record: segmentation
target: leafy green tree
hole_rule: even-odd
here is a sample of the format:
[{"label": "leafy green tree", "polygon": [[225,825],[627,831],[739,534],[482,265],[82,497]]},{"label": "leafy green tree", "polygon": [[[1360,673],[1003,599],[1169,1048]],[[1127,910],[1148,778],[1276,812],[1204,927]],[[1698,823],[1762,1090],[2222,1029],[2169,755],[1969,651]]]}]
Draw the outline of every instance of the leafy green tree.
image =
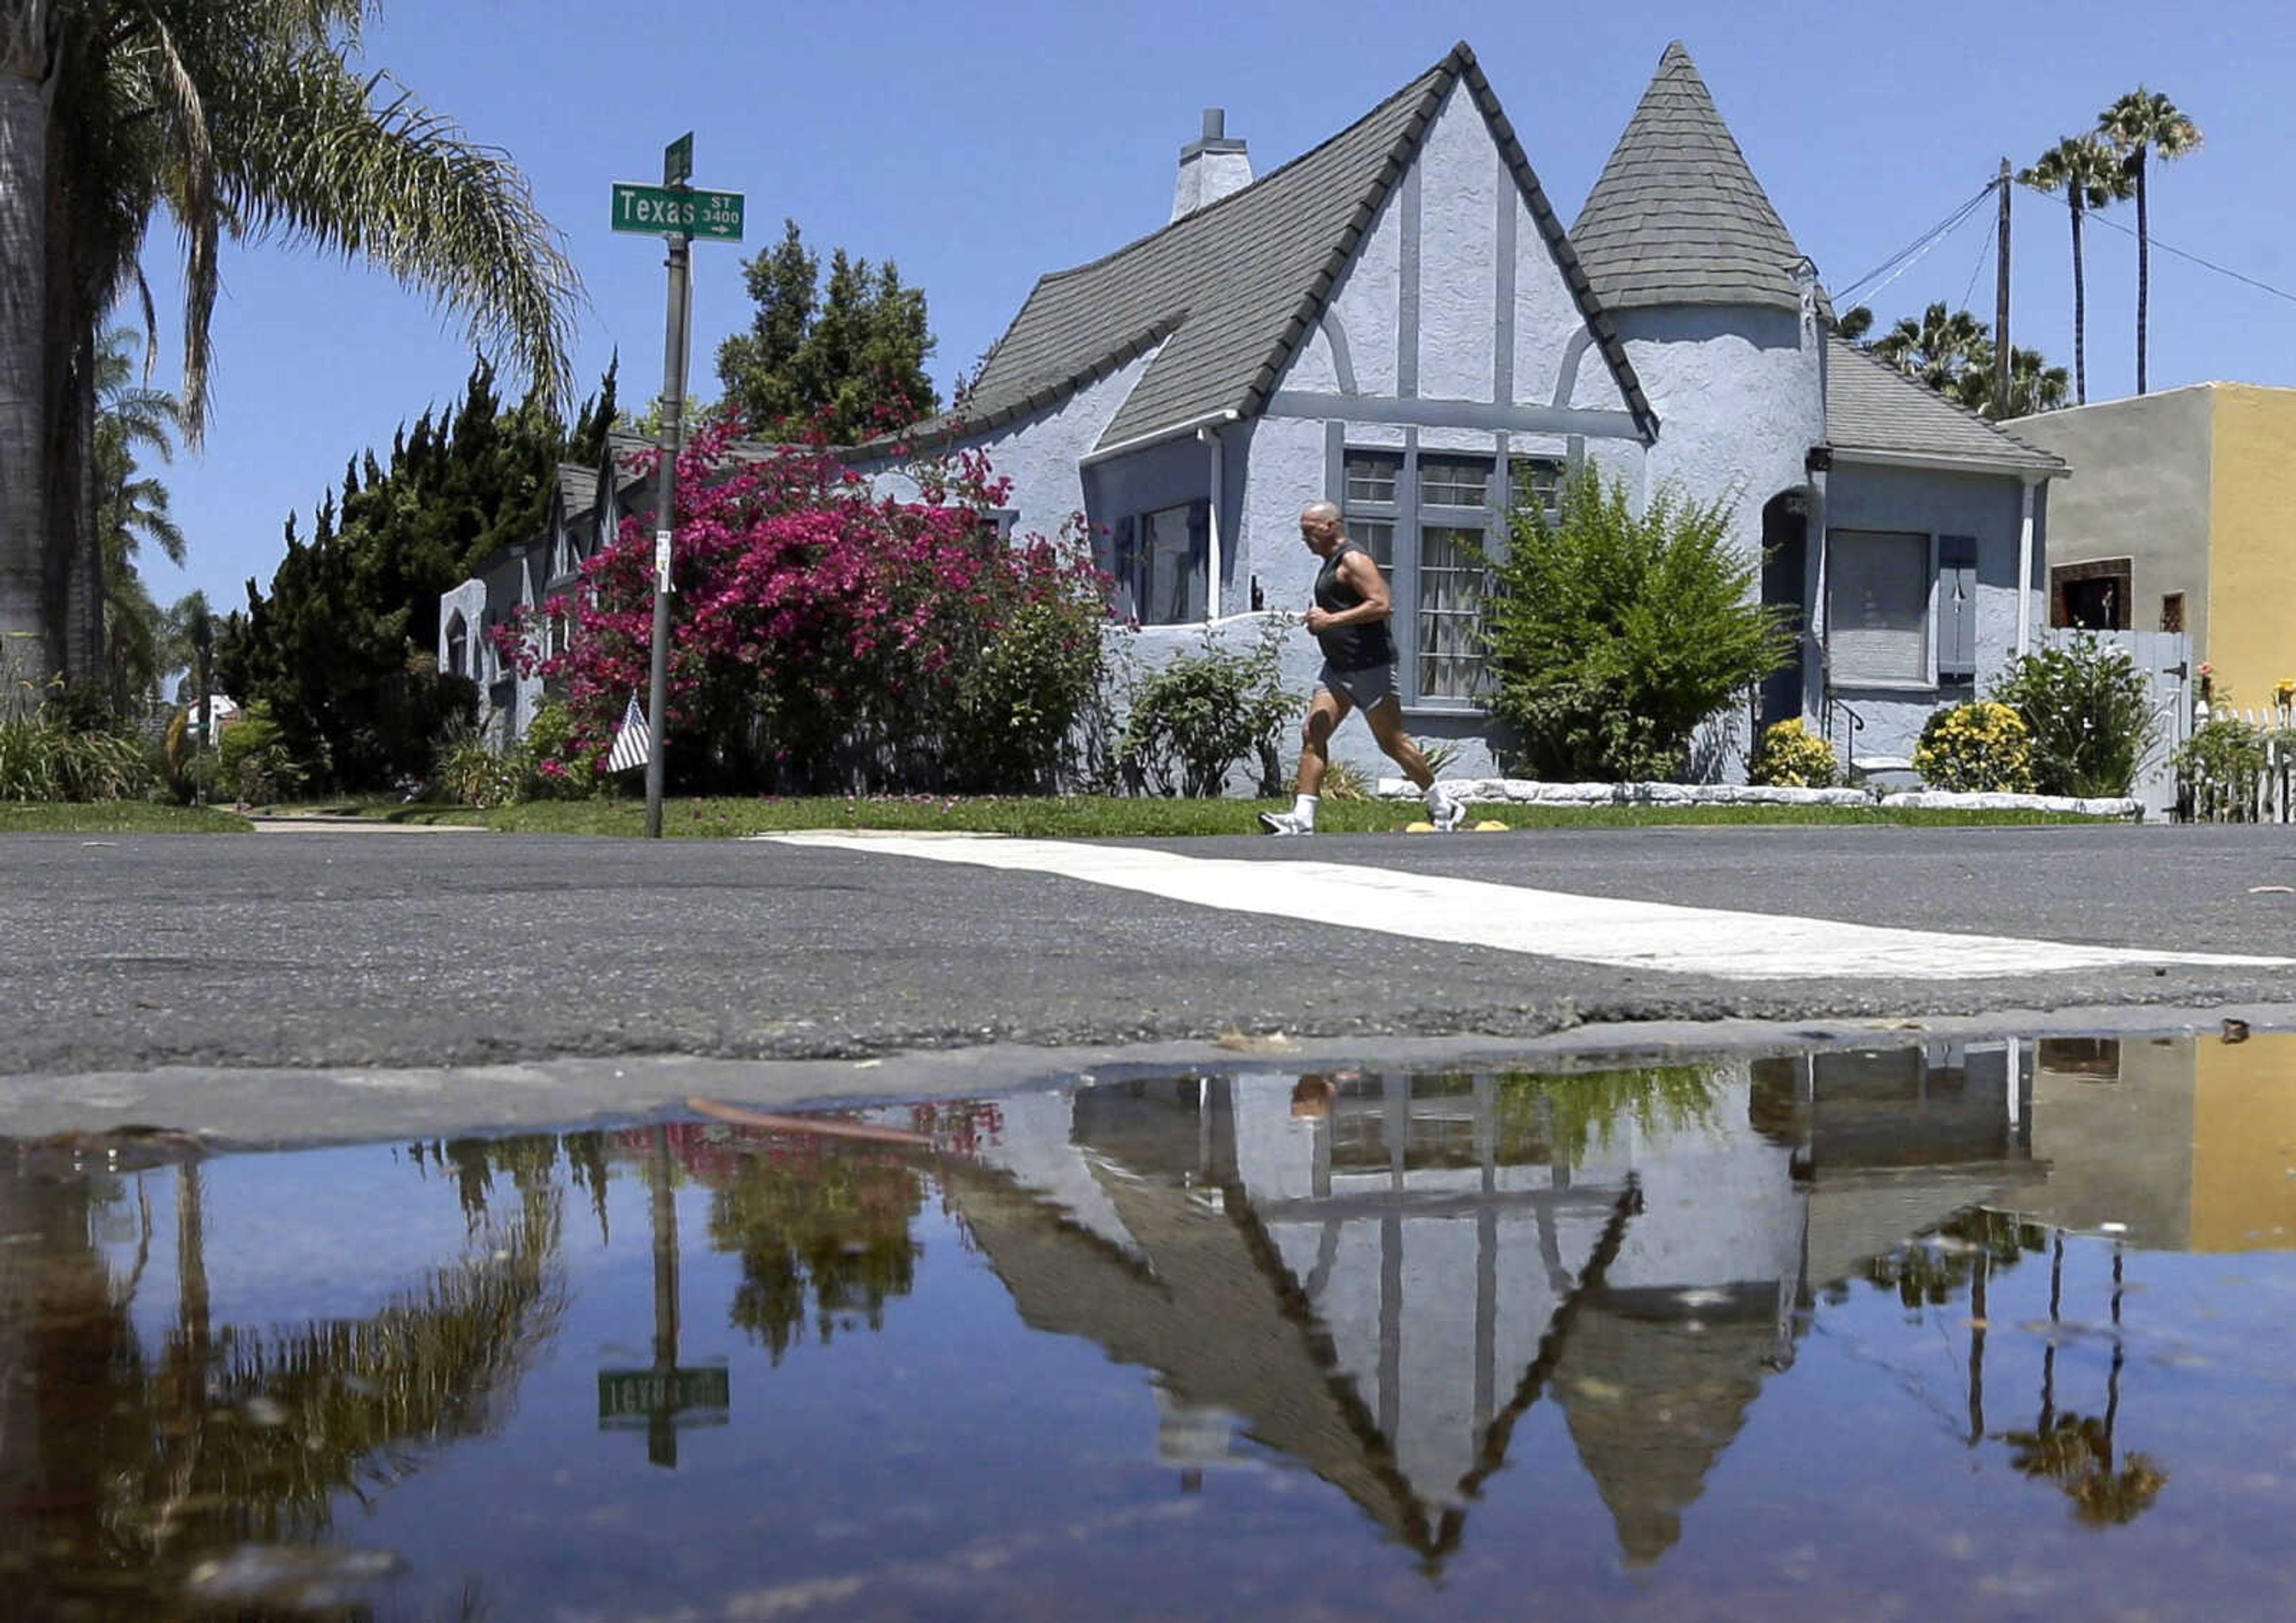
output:
[{"label": "leafy green tree", "polygon": [[468,714],[476,694],[466,681],[435,670],[439,597],[495,552],[540,531],[560,462],[597,464],[614,412],[614,373],[570,430],[537,398],[506,409],[495,393],[493,368],[481,360],[451,410],[425,414],[396,438],[387,465],[370,452],[347,465],[340,493],[326,493],[308,543],[288,518],[284,556],[266,594],[250,579],[247,611],[232,618],[217,643],[218,676],[236,700],[267,702],[288,750],[316,785],[371,790],[428,774],[436,739],[455,716]]},{"label": "leafy green tree", "polygon": [[275,240],[370,262],[463,319],[476,341],[500,346],[550,402],[566,397],[577,275],[517,169],[381,74],[355,62],[373,0],[0,0],[0,635],[27,643],[41,679],[56,668],[84,676],[96,668],[101,568],[86,471],[94,455],[97,328],[117,300],[142,288],[142,258],[151,225],[163,212],[174,221],[184,250],[183,430],[196,443],[209,411],[209,331],[224,239]]},{"label": "leafy green tree", "polygon": [[2122,156],[2136,203],[2138,257],[2136,316],[2136,393],[2141,397],[2147,389],[2147,317],[2149,299],[2149,216],[2147,184],[2148,157],[2156,153],[2164,161],[2177,160],[2199,149],[2204,137],[2196,124],[2167,96],[2140,86],[2099,113],[2098,134]]},{"label": "leafy green tree", "polygon": [[780,243],[744,262],[745,284],[757,309],[750,329],[727,339],[718,351],[718,370],[725,395],[720,409],[736,417],[752,438],[791,442],[818,439],[835,444],[856,443],[934,413],[939,401],[922,366],[934,348],[923,291],[904,285],[892,261],[877,266],[834,250],[825,288],[821,285],[819,257],[804,245],[797,222],[789,219]]},{"label": "leafy green tree", "polygon": [[2075,402],[2087,404],[2085,350],[2085,276],[2082,225],[2086,213],[2130,198],[2134,187],[2124,161],[2103,139],[2093,134],[2062,138],[2016,177],[2021,184],[2048,195],[2062,193],[2068,201],[2070,223],[2074,306]]},{"label": "leafy green tree", "polygon": [[1626,485],[1589,471],[1570,480],[1554,519],[1534,501],[1513,514],[1512,547],[1490,567],[1495,591],[1485,631],[1495,688],[1490,705],[1529,767],[1543,779],[1664,780],[1683,771],[1695,729],[1749,686],[1777,669],[1792,651],[1792,633],[1779,609],[1757,602],[1757,564],[1733,545],[1731,498],[1700,506],[1667,488],[1636,514]]}]

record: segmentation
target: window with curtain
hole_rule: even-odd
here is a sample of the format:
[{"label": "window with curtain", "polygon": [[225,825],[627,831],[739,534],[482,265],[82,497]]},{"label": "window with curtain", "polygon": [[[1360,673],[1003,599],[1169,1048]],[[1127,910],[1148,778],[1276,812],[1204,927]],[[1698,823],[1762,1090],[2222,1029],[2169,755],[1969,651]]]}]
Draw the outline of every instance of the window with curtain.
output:
[{"label": "window with curtain", "polygon": [[1483,603],[1487,594],[1488,571],[1482,553],[1496,524],[1491,503],[1494,458],[1430,454],[1418,457],[1418,529],[1415,580],[1415,696],[1421,700],[1475,701],[1486,692],[1488,674],[1481,638]]},{"label": "window with curtain", "polygon": [[1919,685],[1930,683],[1930,619],[1932,553],[1929,536],[1922,533],[1832,530],[1827,538],[1827,641],[1832,681],[1838,686],[1870,683]]}]

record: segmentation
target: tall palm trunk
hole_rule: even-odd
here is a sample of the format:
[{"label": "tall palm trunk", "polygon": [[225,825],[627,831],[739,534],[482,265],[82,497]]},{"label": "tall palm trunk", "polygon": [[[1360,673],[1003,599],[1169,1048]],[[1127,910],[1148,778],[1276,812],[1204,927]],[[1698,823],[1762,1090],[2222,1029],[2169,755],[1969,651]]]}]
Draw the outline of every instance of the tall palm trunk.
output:
[{"label": "tall palm trunk", "polygon": [[2146,147],[2136,146],[2134,156],[2135,193],[2137,214],[2138,259],[2136,307],[2136,393],[2141,398],[2147,390],[2146,352],[2149,283],[2149,231],[2146,184]]},{"label": "tall palm trunk", "polygon": [[2077,181],[2069,186],[2073,275],[2076,396],[2077,405],[2086,405],[2085,324],[2085,280],[2082,231],[2083,205],[2081,186]]},{"label": "tall palm trunk", "polygon": [[46,135],[53,70],[46,0],[0,0],[0,680],[20,678],[43,684],[54,668],[48,621],[45,408],[48,382],[45,324],[48,270],[46,246]]}]

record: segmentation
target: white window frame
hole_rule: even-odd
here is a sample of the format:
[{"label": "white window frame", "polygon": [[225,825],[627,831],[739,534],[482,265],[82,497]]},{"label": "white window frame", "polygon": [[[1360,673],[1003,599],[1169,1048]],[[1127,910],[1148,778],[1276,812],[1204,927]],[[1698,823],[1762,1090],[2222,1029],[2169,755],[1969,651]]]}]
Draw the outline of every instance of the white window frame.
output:
[{"label": "white window frame", "polygon": [[[1939,531],[1909,529],[1828,527],[1826,538],[1827,569],[1825,614],[1825,668],[1828,684],[1837,690],[1933,693],[1939,687],[1937,636],[1939,611]],[[1925,545],[1927,574],[1923,595],[1922,655],[1923,676],[1918,678],[1845,676],[1836,668],[1836,632],[1833,594],[1839,587],[1839,547],[1844,540],[1867,537],[1919,540]]]}]

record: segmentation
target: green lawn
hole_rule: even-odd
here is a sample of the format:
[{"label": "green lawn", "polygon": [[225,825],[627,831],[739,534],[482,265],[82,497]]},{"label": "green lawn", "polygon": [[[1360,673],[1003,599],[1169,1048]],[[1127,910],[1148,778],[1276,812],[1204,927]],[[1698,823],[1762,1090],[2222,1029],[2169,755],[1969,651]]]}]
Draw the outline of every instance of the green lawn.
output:
[{"label": "green lawn", "polygon": [[136,801],[88,803],[34,803],[0,802],[0,832],[147,833],[244,833],[253,827],[245,818],[215,807],[190,807]]},{"label": "green lawn", "polygon": [[[1288,808],[1289,801],[1070,797],[1067,798],[672,799],[664,806],[664,833],[675,837],[725,837],[800,830],[847,829],[957,831],[1056,838],[1105,836],[1158,838],[1260,832],[1257,812]],[[1475,807],[1472,821],[1493,820],[1516,829],[1678,825],[1816,824],[1991,825],[2091,821],[2062,815],[1813,807],[1554,807],[1494,805]],[[537,802],[492,810],[422,806],[373,806],[363,814],[391,821],[478,826],[516,832],[636,836],[644,832],[644,805],[636,799]],[[1398,831],[1425,816],[1414,803],[1324,801],[1318,828],[1324,833]]]}]

